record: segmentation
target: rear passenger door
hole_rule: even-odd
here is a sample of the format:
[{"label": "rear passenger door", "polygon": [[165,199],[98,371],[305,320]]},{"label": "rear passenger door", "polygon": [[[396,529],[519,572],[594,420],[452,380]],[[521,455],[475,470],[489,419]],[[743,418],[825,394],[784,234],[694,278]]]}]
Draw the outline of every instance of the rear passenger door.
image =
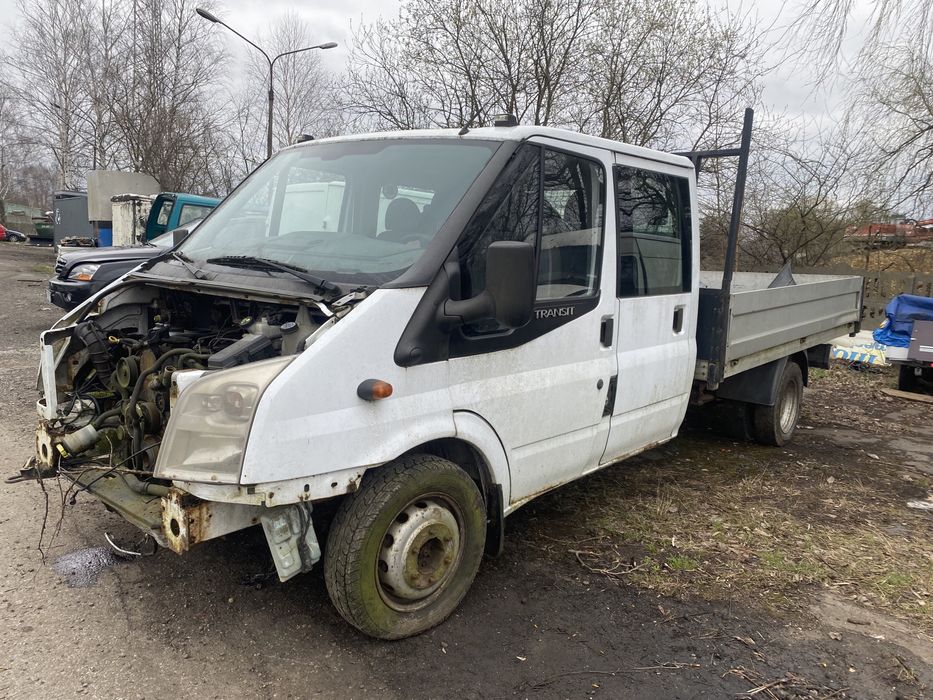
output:
[{"label": "rear passenger door", "polygon": [[697,283],[692,274],[694,256],[698,254],[691,212],[696,203],[691,203],[690,170],[658,163],[649,165],[619,156],[613,171],[617,253],[617,320],[616,343],[618,371],[608,439],[602,463],[618,459],[674,436],[683,418],[690,392],[696,353],[695,330]]}]

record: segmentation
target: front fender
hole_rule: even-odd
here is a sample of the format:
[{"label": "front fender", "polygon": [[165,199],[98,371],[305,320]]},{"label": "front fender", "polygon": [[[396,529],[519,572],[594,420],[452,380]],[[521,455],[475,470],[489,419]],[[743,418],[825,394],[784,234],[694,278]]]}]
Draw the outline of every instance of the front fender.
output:
[{"label": "front fender", "polygon": [[[240,482],[245,485],[284,481],[379,465],[424,442],[456,435],[450,398],[447,362],[436,362],[405,369],[394,363],[394,347],[425,290],[421,288],[378,290],[352,310],[291,363],[263,393],[248,438]],[[391,397],[369,402],[357,396],[357,387],[367,379],[380,379],[394,386]]]}]

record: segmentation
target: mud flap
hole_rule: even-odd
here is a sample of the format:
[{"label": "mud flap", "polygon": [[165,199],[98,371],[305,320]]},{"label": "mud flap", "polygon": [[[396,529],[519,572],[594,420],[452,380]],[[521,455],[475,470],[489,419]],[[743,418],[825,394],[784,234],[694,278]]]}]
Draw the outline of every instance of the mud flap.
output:
[{"label": "mud flap", "polygon": [[309,570],[321,559],[321,551],[311,518],[312,507],[310,503],[299,503],[292,505],[275,507],[262,514],[260,519],[280,581],[284,582],[298,574]]}]

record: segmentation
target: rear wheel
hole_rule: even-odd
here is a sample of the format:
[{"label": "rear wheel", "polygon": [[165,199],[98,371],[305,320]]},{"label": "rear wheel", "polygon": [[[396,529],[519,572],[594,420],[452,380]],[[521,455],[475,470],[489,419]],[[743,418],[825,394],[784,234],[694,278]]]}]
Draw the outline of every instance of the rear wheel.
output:
[{"label": "rear wheel", "polygon": [[907,392],[916,392],[918,389],[918,379],[914,366],[907,364],[899,364],[898,389]]},{"label": "rear wheel", "polygon": [[332,601],[344,619],[364,633],[380,639],[397,639],[421,633],[445,620],[463,599],[476,574],[484,550],[486,517],[482,495],[472,479],[453,462],[427,454],[407,455],[367,475],[358,491],[345,499],[332,522],[324,558],[325,581]]},{"label": "rear wheel", "polygon": [[782,446],[789,442],[795,432],[800,413],[803,391],[803,381],[800,366],[789,360],[786,364],[779,382],[775,404],[771,406],[755,406],[751,426],[754,439],[759,443],[778,446]]}]

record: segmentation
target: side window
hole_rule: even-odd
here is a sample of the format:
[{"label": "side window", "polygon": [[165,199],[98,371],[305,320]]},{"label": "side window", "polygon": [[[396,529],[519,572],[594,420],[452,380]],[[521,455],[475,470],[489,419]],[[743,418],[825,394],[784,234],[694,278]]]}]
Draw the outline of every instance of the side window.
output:
[{"label": "side window", "polygon": [[[536,243],[539,213],[540,179],[540,146],[523,145],[516,153],[512,161],[493,185],[468,226],[461,241],[460,250],[462,289],[462,299],[470,298],[485,290],[485,274],[486,252],[491,242],[507,240]],[[496,330],[496,324],[492,321],[492,330]]]},{"label": "side window", "polygon": [[618,272],[618,296],[622,298],[640,296],[684,293],[691,289],[689,181],[685,178],[618,165],[615,169],[619,250]]},{"label": "side window", "polygon": [[179,215],[178,225],[182,226],[194,220],[204,218],[213,208],[213,207],[202,205],[196,205],[186,204],[188,205],[183,205]]},{"label": "side window", "polygon": [[157,225],[166,226],[174,204],[174,199],[165,199],[160,204],[160,208],[157,215],[156,221]]},{"label": "side window", "polygon": [[[491,243],[504,240],[529,242],[536,246],[538,263],[536,301],[543,302],[565,299],[591,299],[598,291],[598,276],[606,196],[604,171],[598,163],[579,157],[525,143],[517,152],[511,163],[492,187],[468,226],[460,243],[462,298],[470,298],[485,290],[486,251]],[[463,328],[467,336],[502,331],[496,321],[485,320]]]},{"label": "side window", "polygon": [[592,161],[559,152],[544,150],[544,194],[536,297],[538,301],[591,296],[597,292],[605,201],[604,172],[600,165]]}]

